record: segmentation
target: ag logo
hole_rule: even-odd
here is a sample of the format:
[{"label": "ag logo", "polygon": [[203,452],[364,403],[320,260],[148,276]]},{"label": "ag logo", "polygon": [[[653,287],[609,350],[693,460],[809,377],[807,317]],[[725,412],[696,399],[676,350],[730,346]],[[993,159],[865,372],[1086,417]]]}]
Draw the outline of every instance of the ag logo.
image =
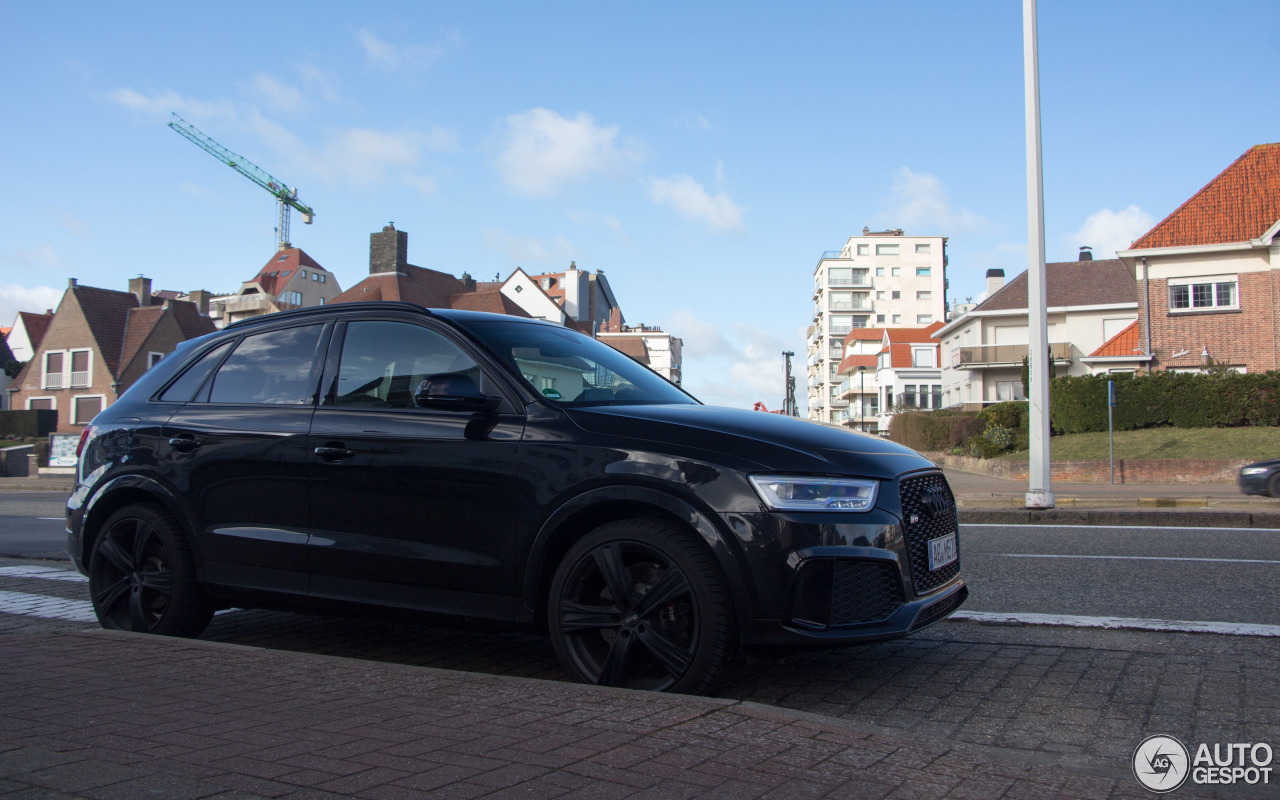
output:
[{"label": "ag logo", "polygon": [[1189,755],[1182,743],[1174,737],[1162,735],[1155,735],[1143,740],[1138,746],[1133,754],[1132,766],[1135,777],[1148,790],[1158,793],[1170,792],[1180,787],[1188,778]]}]

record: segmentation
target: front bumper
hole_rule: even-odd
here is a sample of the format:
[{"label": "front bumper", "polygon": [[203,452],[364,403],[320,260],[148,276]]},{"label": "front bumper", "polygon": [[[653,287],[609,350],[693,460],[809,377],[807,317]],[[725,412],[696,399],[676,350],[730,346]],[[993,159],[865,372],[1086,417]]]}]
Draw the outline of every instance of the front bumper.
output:
[{"label": "front bumper", "polygon": [[1242,493],[1247,494],[1266,494],[1266,487],[1268,481],[1274,473],[1272,470],[1266,472],[1247,475],[1243,474],[1238,475],[1237,483]]}]

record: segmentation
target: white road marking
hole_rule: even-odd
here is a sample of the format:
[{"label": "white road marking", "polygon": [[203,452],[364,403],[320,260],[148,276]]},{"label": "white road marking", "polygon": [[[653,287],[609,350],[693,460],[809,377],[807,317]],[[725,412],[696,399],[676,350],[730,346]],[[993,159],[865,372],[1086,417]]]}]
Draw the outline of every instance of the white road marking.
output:
[{"label": "white road marking", "polygon": [[8,566],[0,568],[0,577],[38,578],[43,579],[74,582],[87,582],[89,579],[75,571],[51,567],[33,566]]},{"label": "white road marking", "polygon": [[1079,559],[1114,560],[1180,561],[1185,562],[1209,562],[1255,564],[1280,564],[1280,560],[1236,559],[1226,558],[1169,557],[1102,555],[1046,554],[994,554],[998,556],[1020,558],[1056,558]]},{"label": "white road marking", "polygon": [[1060,524],[974,523],[961,523],[960,528],[1017,528],[1026,529],[1040,527],[1058,529],[1078,529],[1119,528],[1127,530],[1156,530],[1170,532],[1201,531],[1243,533],[1255,533],[1259,532],[1274,533],[1280,533],[1280,529],[1241,527],[1194,527],[1172,526],[1130,525],[1098,525]]},{"label": "white road marking", "polygon": [[43,520],[53,520],[60,521],[65,520],[65,516],[60,516],[56,517],[37,517],[34,519]]},{"label": "white road marking", "polygon": [[98,622],[90,601],[72,600],[16,592],[0,591],[0,612],[18,615],[78,622]]},{"label": "white road marking", "polygon": [[1170,620],[1049,614],[968,611],[960,610],[951,615],[950,619],[968,620],[991,623],[1014,623],[1032,625],[1168,632],[1206,633],[1239,636],[1280,637],[1280,625],[1199,621]]}]

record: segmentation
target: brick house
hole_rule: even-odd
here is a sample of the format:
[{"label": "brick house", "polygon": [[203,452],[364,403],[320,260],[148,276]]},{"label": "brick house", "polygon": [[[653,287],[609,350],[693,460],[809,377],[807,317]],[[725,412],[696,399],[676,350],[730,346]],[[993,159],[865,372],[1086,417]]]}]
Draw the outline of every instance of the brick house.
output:
[{"label": "brick house", "polygon": [[264,314],[297,308],[321,305],[332,301],[342,292],[334,275],[299,248],[287,248],[276,252],[252,279],[244,282],[236,294],[211,298],[209,305],[209,314],[217,328],[245,319]]},{"label": "brick house", "polygon": [[53,409],[59,411],[58,432],[76,432],[132,385],[141,375],[183,341],[216,330],[210,318],[201,314],[196,303],[152,297],[150,279],[140,277],[130,280],[128,293],[79,285],[72,279],[33,356],[9,387],[13,409]]},{"label": "brick house", "polygon": [[1280,369],[1280,238],[1280,143],[1255,145],[1125,251],[1116,253],[1137,278],[1142,348],[1152,356],[1152,368],[1196,372],[1216,363],[1249,372]]}]

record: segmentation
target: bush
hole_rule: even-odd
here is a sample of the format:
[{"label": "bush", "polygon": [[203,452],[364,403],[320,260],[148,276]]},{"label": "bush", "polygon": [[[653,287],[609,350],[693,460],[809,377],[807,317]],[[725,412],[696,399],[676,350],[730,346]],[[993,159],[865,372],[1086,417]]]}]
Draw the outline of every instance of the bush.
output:
[{"label": "bush", "polygon": [[970,440],[982,434],[984,429],[982,421],[978,419],[976,415],[964,415],[952,417],[951,430],[948,442],[952,448],[967,449]]},{"label": "bush", "polygon": [[1071,433],[1107,430],[1107,380],[1114,380],[1117,404],[1113,411],[1115,430],[1131,430],[1161,426],[1193,428],[1280,424],[1280,372],[1242,374],[1220,368],[1202,374],[1163,371],[1141,376],[1122,374],[1054,378],[1050,385],[1051,424],[1054,432]]},{"label": "bush", "polygon": [[56,410],[11,410],[9,411],[0,411],[0,436],[14,439],[32,437],[44,437],[57,429],[58,414]]},{"label": "bush", "polygon": [[889,436],[891,440],[918,451],[939,451],[949,448],[952,416],[936,412],[920,411],[911,411],[895,414],[890,418]]}]

